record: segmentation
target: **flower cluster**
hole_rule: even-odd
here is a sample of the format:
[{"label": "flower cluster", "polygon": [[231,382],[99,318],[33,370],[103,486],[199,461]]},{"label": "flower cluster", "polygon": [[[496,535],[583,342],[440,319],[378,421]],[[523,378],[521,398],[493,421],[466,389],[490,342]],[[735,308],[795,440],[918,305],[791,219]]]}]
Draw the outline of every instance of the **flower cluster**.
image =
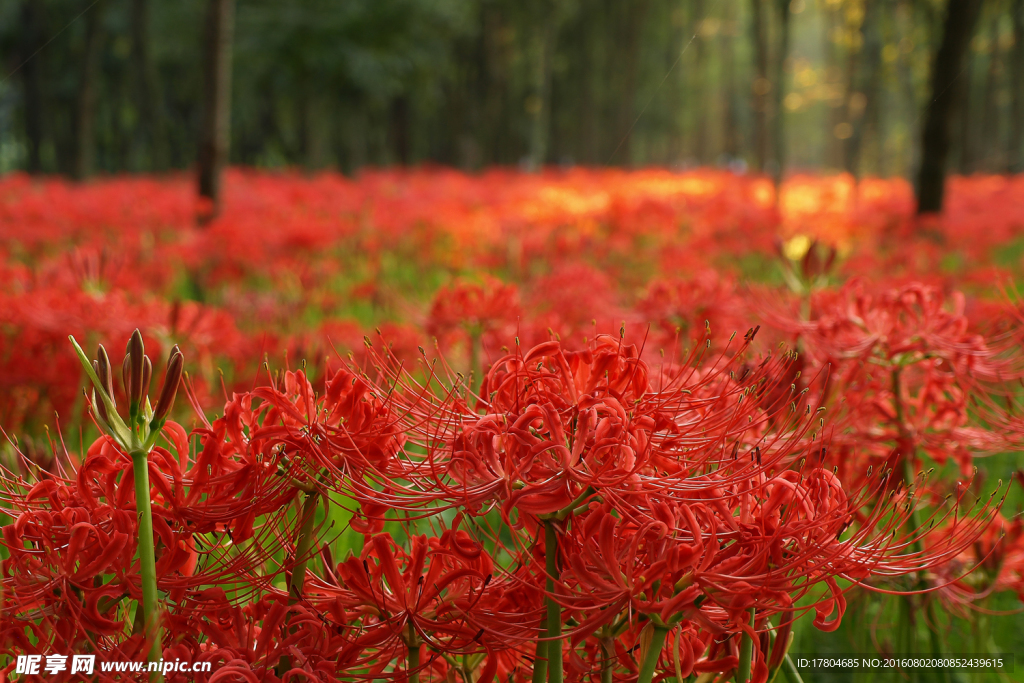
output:
[{"label": "flower cluster", "polygon": [[[391,351],[368,345],[373,377],[348,366],[333,373],[318,394],[302,371],[285,373],[226,401],[222,416],[209,423],[191,391],[200,424],[190,433],[165,418],[181,377],[181,354],[174,349],[156,407],[146,397],[153,369],[136,331],[128,347],[122,372],[127,411],[118,412],[111,364],[102,346],[91,368],[93,416],[104,432],[77,467],[31,481],[7,472],[3,506],[14,522],[4,527],[2,646],[7,653],[60,645],[114,659],[184,659],[216,663],[209,680],[388,678],[407,680],[624,680],[731,670],[762,683],[782,664],[794,620],[810,611],[818,629],[834,630],[844,614],[846,585],[930,570],[961,556],[984,532],[995,506],[965,516],[959,505],[935,506],[927,525],[907,526],[918,502],[905,492],[884,497],[885,473],[850,490],[820,458],[819,410],[793,388],[779,393],[794,355],[757,355],[753,329],[735,346],[714,354],[701,343],[682,362],[651,366],[622,338],[599,336],[576,352],[554,340],[510,353],[493,364],[475,395],[434,361],[413,375]],[[333,553],[339,508],[363,541],[342,558]]]},{"label": "flower cluster", "polygon": [[[475,177],[440,169],[367,172],[357,178],[230,171],[223,214],[197,229],[187,178],[114,178],[80,186],[13,175],[0,178],[0,344],[0,507],[4,511],[0,649],[7,654],[71,647],[110,659],[158,658],[210,661],[214,680],[391,679],[402,681],[642,681],[693,676],[765,680],[785,665],[790,638],[808,623],[826,631],[840,626],[850,594],[898,594],[902,611],[941,629],[936,603],[979,624],[1000,591],[1024,596],[1024,534],[993,489],[1001,463],[1024,444],[1020,392],[1024,311],[994,275],[1018,275],[1024,177],[952,179],[947,213],[924,224],[913,220],[910,187],[899,180],[793,177],[776,193],[768,179],[716,171],[491,170]],[[121,372],[102,349],[132,336]],[[68,353],[67,334],[98,350],[95,361]]]}]

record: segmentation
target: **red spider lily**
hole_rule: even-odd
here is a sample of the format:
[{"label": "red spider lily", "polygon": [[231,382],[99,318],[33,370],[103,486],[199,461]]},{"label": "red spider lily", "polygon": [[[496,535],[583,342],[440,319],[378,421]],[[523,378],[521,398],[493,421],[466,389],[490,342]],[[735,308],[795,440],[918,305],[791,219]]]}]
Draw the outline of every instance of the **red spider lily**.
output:
[{"label": "red spider lily", "polygon": [[936,583],[941,586],[938,596],[960,615],[967,617],[972,610],[985,611],[984,603],[989,596],[999,591],[1010,590],[1020,594],[1024,588],[1022,569],[1024,565],[1024,538],[1020,516],[1008,521],[1001,515],[996,515],[971,547],[966,549],[956,557],[935,569]]},{"label": "red spider lily", "polygon": [[480,647],[481,629],[473,623],[472,612],[476,604],[485,599],[484,593],[493,576],[465,563],[460,556],[438,543],[432,545],[424,535],[410,538],[411,550],[407,553],[396,545],[389,535],[377,534],[369,538],[361,558],[349,558],[332,570],[335,585],[326,584],[311,589],[319,596],[313,601],[333,614],[351,612],[350,623],[360,618],[361,628],[348,647],[367,664],[390,661],[398,652],[425,645],[434,651],[454,656],[472,652]]},{"label": "red spider lily", "polygon": [[[696,355],[683,367],[670,366],[655,374],[639,357],[639,350],[611,337],[599,337],[583,352],[566,352],[554,341],[497,361],[484,380],[474,413],[456,393],[435,395],[379,355],[379,369],[388,376],[391,411],[426,455],[406,454],[413,464],[405,474],[415,485],[381,492],[388,504],[407,509],[443,503],[480,515],[496,504],[513,527],[535,535],[539,525],[558,524],[558,552],[562,568],[548,597],[578,619],[566,656],[612,625],[634,625],[643,617],[681,632],[688,625],[715,634],[743,631],[756,641],[775,615],[787,626],[798,616],[797,601],[824,588],[825,592],[799,611],[814,610],[819,629],[836,629],[846,606],[837,578],[861,582],[869,577],[913,573],[945,563],[968,546],[985,525],[984,517],[959,520],[943,538],[920,530],[898,537],[917,501],[883,495],[889,476],[876,477],[851,496],[833,473],[819,466],[822,443],[808,437],[812,422],[800,416],[811,408],[793,392],[788,406],[767,400],[775,391],[773,374],[785,369],[786,357],[737,374],[730,370],[745,357],[742,347],[701,365]],[[720,662],[737,652],[702,651],[693,662]],[[755,658],[755,675],[767,675],[768,647]],[[758,614],[755,631],[747,624],[750,607]],[[930,540],[927,552],[916,545],[925,536]]]},{"label": "red spider lily", "polygon": [[670,350],[684,344],[701,343],[704,339],[706,327],[714,332],[716,341],[728,338],[731,333],[743,327],[749,319],[746,309],[747,303],[738,293],[735,282],[730,278],[720,276],[716,271],[705,270],[691,280],[655,280],[650,283],[643,297],[636,303],[636,310],[644,319],[653,323],[658,335],[650,341],[652,348]]},{"label": "red spider lily", "polygon": [[[191,433],[169,422],[147,465],[167,655],[218,662],[224,677],[257,680],[352,677],[432,681],[527,680],[534,668],[564,659],[567,680],[730,673],[751,645],[753,679],[770,676],[786,652],[786,631],[807,610],[819,628],[836,628],[845,612],[844,581],[882,592],[909,574],[957,607],[1000,589],[1020,590],[1020,543],[1012,524],[1001,543],[984,498],[966,515],[971,486],[952,487],[916,474],[919,456],[954,459],[969,473],[972,457],[1020,445],[1024,429],[1007,380],[1019,378],[1017,311],[957,295],[928,273],[950,250],[909,233],[899,246],[886,242],[910,210],[909,189],[899,182],[797,178],[784,189],[778,216],[766,181],[707,171],[490,172],[477,177],[436,170],[368,173],[354,182],[328,173],[315,179],[234,172],[224,214],[203,232],[195,232],[184,181],[113,180],[80,187],[10,175],[0,181],[0,317],[2,321],[0,422],[37,432],[55,406],[71,421],[80,373],[65,355],[64,333],[106,340],[140,324],[165,348],[178,337],[201,368],[190,392],[200,426]],[[6,545],[0,638],[8,654],[63,640],[125,660],[146,656],[146,644],[127,607],[140,593],[135,465],[116,439],[101,438],[82,453],[45,455],[34,437],[5,474]],[[354,281],[371,281],[375,317],[404,310],[385,278],[394,260],[428,279],[438,270],[507,266],[521,279],[515,287],[490,281],[441,322],[487,328],[480,356],[497,360],[479,388],[416,349],[423,331],[398,321],[381,326],[395,347],[363,351],[346,302]],[[808,315],[766,314],[800,350],[764,359],[750,338],[724,347],[719,339],[759,304],[727,274],[647,283],[658,268],[669,276],[772,253],[777,231],[838,246],[840,270],[885,280],[877,290],[862,283],[809,295]],[[950,215],[930,229],[981,264],[1019,230],[1020,179],[955,180]],[[337,565],[328,551],[339,505],[355,508],[350,528],[368,537],[360,554]],[[314,359],[309,369],[246,382],[264,356]],[[216,364],[226,366],[224,411],[217,419],[203,417]],[[636,348],[596,331],[626,329],[652,321],[649,338]],[[340,372],[318,372],[333,343],[358,359]],[[811,247],[804,255],[805,277],[820,275],[828,256]],[[680,323],[689,324],[682,352],[657,365],[657,351],[671,351]],[[965,262],[961,282],[990,288],[985,270]],[[208,303],[173,303],[183,287]],[[124,407],[133,393],[112,387],[108,398]],[[698,330],[711,320],[713,354]],[[509,342],[518,314],[521,346]]]},{"label": "red spider lily", "polygon": [[438,290],[430,309],[425,331],[439,338],[460,330],[471,337],[478,337],[499,333],[502,337],[507,336],[506,326],[514,325],[521,313],[517,288],[488,276],[480,283],[459,281]]},{"label": "red spider lily", "polygon": [[1007,383],[1022,375],[1019,354],[1001,336],[988,339],[973,329],[963,313],[964,297],[958,293],[945,298],[938,290],[918,284],[873,295],[863,282],[852,282],[836,293],[824,292],[812,299],[812,319],[806,322],[773,314],[772,324],[798,335],[799,343],[805,348],[806,372],[826,367],[831,379],[821,399],[842,396],[831,446],[844,479],[866,472],[868,465],[897,467],[906,459],[916,462],[920,451],[942,465],[950,456],[957,461],[965,477],[971,473],[974,457],[1015,448],[1020,434],[1011,411],[992,397],[1005,394]]},{"label": "red spider lily", "polygon": [[[95,443],[73,479],[46,479],[33,486],[12,478],[7,480],[8,513],[15,517],[15,523],[4,528],[4,543],[11,556],[5,563],[5,593],[11,598],[9,618],[22,619],[37,615],[55,627],[46,639],[47,643],[56,633],[68,643],[93,642],[97,636],[114,637],[125,628],[123,599],[140,599],[139,564],[134,560],[138,530],[130,458],[105,436]],[[180,462],[188,462],[188,450],[180,450],[176,456],[157,446],[150,461],[156,554],[157,583],[175,602],[188,600],[189,591],[226,575],[244,576],[247,566],[260,565],[275,546],[274,538],[238,520],[254,519],[253,504],[244,487],[217,487],[217,479],[193,478],[199,469],[180,470]],[[253,539],[249,547],[235,557],[207,545],[211,533],[229,530],[231,522],[239,540]],[[185,447],[183,429],[170,422],[166,427],[172,438],[180,434],[179,446]]]}]

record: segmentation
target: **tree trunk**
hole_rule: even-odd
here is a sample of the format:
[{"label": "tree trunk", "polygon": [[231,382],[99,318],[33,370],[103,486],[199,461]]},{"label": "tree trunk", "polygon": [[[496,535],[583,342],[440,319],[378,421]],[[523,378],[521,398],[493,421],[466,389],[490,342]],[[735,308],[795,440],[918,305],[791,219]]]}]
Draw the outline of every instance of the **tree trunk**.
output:
[{"label": "tree trunk", "polygon": [[861,28],[863,44],[851,73],[846,102],[846,119],[851,126],[850,136],[846,141],[844,153],[844,166],[846,171],[857,179],[861,173],[860,165],[864,134],[867,122],[872,118],[877,105],[881,67],[881,41],[879,33],[879,18],[878,13],[880,0],[865,0],[865,10]]},{"label": "tree trunk", "polygon": [[925,114],[925,123],[922,138],[922,153],[917,186],[917,214],[942,212],[946,170],[951,134],[950,128],[953,108],[957,98],[957,89],[953,87],[959,75],[982,4],[981,0],[948,0],[942,39],[934,59],[931,80],[931,93]]},{"label": "tree trunk", "polygon": [[735,62],[736,40],[726,27],[732,27],[735,19],[734,6],[730,2],[723,11],[723,29],[719,35],[719,48],[721,56],[722,81],[721,86],[721,94],[724,112],[722,124],[722,151],[727,158],[729,165],[739,161],[741,145],[741,135],[738,120],[738,109],[735,76]]},{"label": "tree trunk", "polygon": [[769,95],[772,85],[768,76],[769,62],[766,18],[763,10],[764,0],[752,0],[752,38],[755,60],[755,79],[752,84],[754,125],[753,136],[754,170],[760,173],[765,171],[769,155],[768,122]]},{"label": "tree trunk", "polygon": [[547,2],[543,3],[547,10],[539,27],[534,27],[531,47],[532,73],[531,91],[524,106],[529,117],[528,164],[530,171],[536,171],[541,169],[547,159],[548,133],[550,110],[550,90],[551,82],[550,65],[553,48],[555,28],[552,24],[552,11]]},{"label": "tree trunk", "polygon": [[19,60],[22,65],[20,69],[23,87],[24,107],[24,124],[27,143],[27,171],[32,174],[39,174],[42,170],[43,127],[42,122],[42,85],[41,62],[36,54],[42,46],[43,16],[43,0],[24,0],[21,8],[22,26]]},{"label": "tree trunk", "polygon": [[411,122],[408,97],[403,94],[397,96],[392,100],[390,110],[390,134],[393,150],[393,159],[402,166],[409,166],[411,162]]},{"label": "tree trunk", "polygon": [[73,174],[77,180],[84,180],[91,176],[94,170],[96,136],[95,135],[96,100],[100,54],[102,38],[102,17],[105,4],[103,0],[99,0],[87,13],[85,42],[80,65],[81,68],[75,115],[75,153],[73,165]]},{"label": "tree trunk", "polygon": [[232,48],[234,21],[234,0],[208,0],[205,46],[203,105],[198,160],[198,188],[200,197],[208,201],[198,216],[201,223],[212,219],[220,211],[222,173],[228,159],[230,136],[230,103]]},{"label": "tree trunk", "polygon": [[965,56],[966,64],[962,71],[962,75],[958,87],[958,102],[953,108],[952,117],[955,123],[959,125],[959,156],[957,170],[961,175],[969,175],[974,171],[975,161],[976,137],[973,125],[974,113],[971,101],[974,88],[974,56],[968,52]]},{"label": "tree trunk", "polygon": [[650,0],[635,0],[622,5],[627,15],[622,20],[620,46],[612,52],[620,58],[612,60],[613,65],[617,62],[622,70],[622,86],[618,93],[618,105],[616,109],[616,147],[607,163],[613,163],[617,160],[628,167],[632,161],[632,135],[635,122],[637,81],[637,73],[639,65],[641,33]]},{"label": "tree trunk", "polygon": [[988,64],[983,93],[981,120],[982,124],[979,137],[979,147],[981,159],[981,170],[985,172],[996,172],[1006,164],[1002,158],[1004,152],[1000,127],[999,105],[997,99],[1000,78],[1003,71],[1002,54],[999,44],[999,22],[1001,17],[994,13],[989,29],[989,41]]},{"label": "tree trunk", "polygon": [[[844,22],[839,15],[839,10],[827,6],[823,9],[825,25],[823,47],[825,66],[824,72],[827,85],[831,88],[840,86],[840,58],[839,49],[832,34],[843,27]],[[843,143],[836,135],[840,125],[845,121],[845,111],[841,106],[841,102],[838,103],[830,97],[828,101],[827,128],[823,153],[823,164],[829,172],[844,167]]]},{"label": "tree trunk", "polygon": [[[131,6],[130,23],[135,84],[134,91],[135,107],[140,119],[135,132],[132,155],[135,169],[165,170],[168,165],[167,123],[164,115],[162,95],[157,71],[152,59],[149,47],[149,0],[132,0]],[[148,151],[148,164],[142,161]]]},{"label": "tree trunk", "polygon": [[1008,172],[1017,173],[1024,171],[1024,151],[1022,147],[1024,143],[1024,0],[1014,0],[1011,11],[1012,17],[1014,41],[1012,64],[1010,68],[1011,100],[1011,109],[1012,115],[1010,125],[1009,137]]},{"label": "tree trunk", "polygon": [[691,101],[696,107],[696,113],[694,149],[694,155],[698,164],[702,166],[707,165],[709,153],[708,126],[708,111],[710,107],[706,57],[707,49],[702,31],[707,15],[704,0],[693,0],[693,14],[691,23],[693,27],[694,57],[693,92]]},{"label": "tree trunk", "polygon": [[790,0],[777,0],[780,34],[775,67],[774,84],[773,141],[774,155],[773,178],[776,189],[776,197],[780,197],[778,190],[781,186],[783,180],[786,160],[786,146],[784,120],[784,82],[786,61],[789,53],[791,19]]}]

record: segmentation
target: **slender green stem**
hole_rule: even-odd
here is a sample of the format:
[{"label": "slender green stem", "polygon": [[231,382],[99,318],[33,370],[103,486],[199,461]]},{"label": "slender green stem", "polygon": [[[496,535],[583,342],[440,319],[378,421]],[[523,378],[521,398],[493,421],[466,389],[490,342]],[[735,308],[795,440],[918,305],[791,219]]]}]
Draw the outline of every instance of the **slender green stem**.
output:
[{"label": "slender green stem", "polygon": [[[743,632],[740,646],[739,661],[737,672],[737,683],[746,683],[750,678],[752,657],[753,653],[753,639],[747,632]],[[754,607],[749,609],[750,619],[750,626],[753,630],[755,623],[756,615]]]},{"label": "slender green stem", "polygon": [[[535,653],[533,667],[532,683],[546,683],[547,679],[549,658],[549,641],[546,639],[550,636],[549,627],[549,622],[546,614],[542,622],[543,627],[536,643]],[[546,582],[546,590],[550,592],[554,590],[554,582],[549,569],[549,575]],[[550,561],[547,560],[548,553],[546,548],[546,564],[550,566]],[[546,530],[551,526],[546,523],[544,525]],[[546,547],[550,548],[550,544]]]},{"label": "slender green stem", "polygon": [[[305,495],[300,514],[300,528],[288,587],[289,593],[289,605],[297,604],[303,598],[305,576],[311,548],[314,538],[313,530],[315,525],[316,511],[319,500],[319,492],[315,489]],[[279,676],[283,676],[291,667],[291,658],[285,654],[278,663],[277,672]]]},{"label": "slender green stem", "polygon": [[554,523],[548,522],[545,525],[545,549],[546,571],[548,576],[546,585],[548,594],[546,599],[547,607],[547,621],[548,653],[548,683],[562,683],[563,677],[561,632],[561,608],[552,596],[555,589],[555,581],[559,575],[558,564],[558,539],[557,530]]},{"label": "slender green stem", "polygon": [[289,603],[294,604],[300,601],[303,595],[305,575],[311,549],[314,538],[313,529],[315,524],[316,510],[319,500],[319,495],[317,491],[306,494],[301,513],[301,525],[295,553],[295,563],[292,568],[291,578],[289,584]]},{"label": "slender green stem", "polygon": [[162,657],[162,647],[155,563],[155,547],[148,467],[148,453],[143,450],[132,450],[131,455],[133,462],[134,479],[139,530],[138,547],[142,585],[142,605],[145,637],[150,646],[149,661],[159,661]]},{"label": "slender green stem", "polygon": [[419,639],[414,637],[413,641],[408,646],[408,683],[419,683],[419,670],[421,665],[420,656],[420,644]]},{"label": "slender green stem", "polygon": [[651,642],[642,662],[641,667],[639,672],[638,683],[650,683],[653,677],[659,659],[666,640],[668,629],[655,625]]},{"label": "slender green stem", "polygon": [[[532,683],[545,683],[547,678],[548,662],[548,654],[547,641],[538,639],[536,643],[536,647],[533,665]],[[544,631],[541,637],[546,637],[546,623]]]},{"label": "slender green stem", "polygon": [[802,677],[801,677],[795,664],[788,653],[785,656],[782,667],[784,673],[787,677],[790,683],[803,683]]},{"label": "slender green stem", "polygon": [[603,657],[601,663],[601,683],[612,683],[614,676],[615,648],[613,637],[601,638],[602,653]]},{"label": "slender green stem", "polygon": [[[901,442],[911,445],[907,452],[902,454],[904,483],[909,491],[916,478],[912,463],[912,459],[916,453],[916,444],[906,423],[901,391],[900,369],[892,370],[892,386],[894,406],[894,417]],[[929,629],[929,642],[932,656],[940,660],[944,655],[944,648],[937,632],[938,624],[933,602],[922,594],[921,599],[925,604],[925,613],[929,623],[925,626]],[[913,499],[911,499],[911,507],[906,526],[910,534],[917,534],[920,527],[919,518]],[[923,590],[928,586],[922,571],[916,575],[915,590]],[[912,552],[916,554],[921,551],[921,541],[918,536],[912,544]],[[942,670],[939,675],[941,681],[948,681],[948,671]],[[911,639],[917,639],[913,627],[913,620],[911,620]],[[910,596],[904,596],[903,600],[909,603],[914,599]],[[915,672],[911,675],[916,678]]]},{"label": "slender green stem", "polygon": [[470,332],[470,383],[469,390],[475,393],[479,391],[482,383],[482,372],[481,355],[482,335],[480,331],[475,329]]}]

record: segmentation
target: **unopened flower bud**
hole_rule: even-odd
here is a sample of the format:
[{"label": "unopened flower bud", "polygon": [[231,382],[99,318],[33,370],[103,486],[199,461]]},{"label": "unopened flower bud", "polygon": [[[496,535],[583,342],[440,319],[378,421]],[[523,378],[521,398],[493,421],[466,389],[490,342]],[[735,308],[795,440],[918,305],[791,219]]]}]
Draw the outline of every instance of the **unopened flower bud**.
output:
[{"label": "unopened flower bud", "polygon": [[149,393],[152,374],[152,364],[148,356],[143,356],[143,366],[142,389],[140,393],[140,401],[145,401],[145,400]]},{"label": "unopened flower bud", "polygon": [[125,394],[129,399],[132,394],[131,384],[130,361],[130,356],[126,354],[122,364],[122,381]]},{"label": "unopened flower bud", "polygon": [[100,343],[97,350],[97,375],[112,402],[114,401],[113,379],[111,369],[109,357],[104,347]]},{"label": "unopened flower bud", "polygon": [[130,415],[133,422],[136,416],[143,397],[143,386],[144,364],[145,357],[143,340],[140,332],[137,328],[133,333],[127,345],[126,355],[129,360],[129,372],[130,380],[129,397]]},{"label": "unopened flower bud", "polygon": [[183,369],[183,356],[176,344],[171,351],[163,384],[158,401],[154,409],[154,413],[151,424],[160,424],[166,417],[173,405],[178,387],[181,380]]},{"label": "unopened flower bud", "polygon": [[[95,389],[92,390],[92,402],[99,416],[104,422],[108,422],[108,416],[106,406],[102,398],[97,398]],[[92,367],[103,384],[106,383],[103,375],[101,363],[96,360],[92,360]]]}]

